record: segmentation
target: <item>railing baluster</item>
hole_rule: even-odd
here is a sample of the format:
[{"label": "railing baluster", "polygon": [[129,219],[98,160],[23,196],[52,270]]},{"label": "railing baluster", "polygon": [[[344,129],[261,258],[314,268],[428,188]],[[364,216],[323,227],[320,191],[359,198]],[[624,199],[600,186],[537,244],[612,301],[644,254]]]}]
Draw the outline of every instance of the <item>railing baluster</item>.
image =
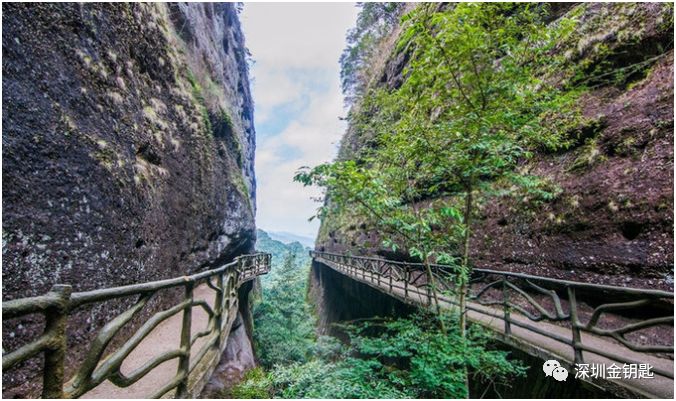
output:
[{"label": "railing baluster", "polygon": [[389,292],[392,293],[393,293],[393,272],[391,267],[390,266],[389,275]]},{"label": "railing baluster", "polygon": [[577,312],[577,305],[576,298],[575,289],[569,286],[567,289],[569,298],[570,315],[571,324],[574,355],[574,364],[584,363],[582,349],[580,348],[581,342],[580,325]]},{"label": "railing baluster", "polygon": [[404,266],[404,278],[405,296],[406,300],[408,297],[408,284],[410,276],[410,269],[407,267],[409,266]]},{"label": "railing baluster", "polygon": [[[182,324],[180,345],[181,349],[184,353],[179,359],[177,374],[182,375],[183,377],[176,389],[175,398],[189,398],[188,390],[190,361],[191,345],[192,306],[190,303],[184,310]],[[184,300],[193,301],[193,293],[194,283],[190,281],[185,284],[185,293]]]},{"label": "railing baluster", "polygon": [[507,277],[503,275],[502,290],[503,303],[504,323],[504,330],[506,335],[511,335],[510,311],[509,302],[509,295],[507,283]]},{"label": "railing baluster", "polygon": [[46,322],[45,327],[45,333],[51,337],[50,346],[44,353],[43,385],[42,398],[63,398],[64,368],[64,364],[67,347],[67,336],[66,331],[68,316],[67,312],[69,299],[73,288],[69,285],[56,285],[52,287],[51,292],[56,294],[60,300],[59,305],[47,309],[45,315]]},{"label": "railing baluster", "polygon": [[223,313],[224,297],[225,291],[223,283],[223,272],[217,275],[216,283],[216,287],[220,289],[220,292],[217,292],[215,300],[215,321],[216,331],[218,339],[214,344],[214,348],[220,349],[223,339]]},{"label": "railing baluster", "polygon": [[[169,314],[172,309],[157,313],[150,319],[166,314],[158,323],[178,313],[183,313],[180,337],[180,350],[173,349],[165,360],[178,358],[177,375],[155,394],[161,396],[174,388],[176,399],[189,397],[192,332],[192,305],[187,305],[186,299],[193,304],[195,284],[207,280],[207,287],[217,288],[213,311],[203,300],[199,304],[209,315],[209,324],[214,326],[218,339],[213,346],[218,347],[223,345],[227,336],[223,326],[227,324],[227,314],[232,296],[236,304],[236,288],[242,282],[229,280],[228,287],[234,292],[226,297],[224,279],[232,276],[249,279],[269,270],[271,255],[256,254],[238,257],[237,262],[224,265],[211,271],[200,272],[193,275],[152,282],[74,293],[70,285],[55,285],[46,295],[24,299],[3,302],[3,320],[39,313],[45,317],[45,327],[42,335],[35,340],[3,356],[3,370],[8,370],[20,363],[41,354],[44,361],[42,369],[42,398],[73,398],[88,392],[107,379],[117,386],[126,387],[140,380],[157,366],[150,361],[147,369],[126,376],[119,371],[121,364],[155,326],[142,325],[143,335],[137,330],[121,348],[111,349],[109,355],[104,357],[103,349],[97,351],[100,344],[91,344],[87,358],[93,358],[84,362],[68,382],[65,377],[65,360],[68,349],[67,327],[69,312],[80,306],[138,295],[147,300],[155,291],[183,287],[185,292],[183,304],[174,306],[175,311]],[[133,308],[119,315],[99,332],[95,341],[109,341],[115,333],[133,317],[129,313],[140,310],[146,304],[139,301]],[[203,348],[197,353],[198,359],[192,362],[200,365],[207,348]],[[217,282],[216,287],[210,281],[215,275]],[[115,322],[121,322],[122,326],[110,326]],[[197,338],[214,332],[210,331],[205,334],[199,333]],[[90,371],[87,363],[93,364]]]}]

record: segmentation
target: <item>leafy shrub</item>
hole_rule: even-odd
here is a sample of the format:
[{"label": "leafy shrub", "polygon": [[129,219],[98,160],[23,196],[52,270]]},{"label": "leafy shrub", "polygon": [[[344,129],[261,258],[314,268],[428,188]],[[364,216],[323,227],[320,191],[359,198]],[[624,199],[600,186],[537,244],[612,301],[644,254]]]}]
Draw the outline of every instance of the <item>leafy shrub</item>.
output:
[{"label": "leafy shrub", "polygon": [[461,338],[458,322],[446,322],[453,329],[445,334],[440,331],[434,317],[420,315],[416,317],[366,323],[344,327],[350,338],[349,344],[336,349],[335,342],[327,348],[333,351],[305,362],[295,362],[285,365],[277,364],[264,376],[256,376],[256,380],[246,380],[240,384],[237,394],[269,394],[273,397],[291,398],[466,398],[465,369],[469,369],[472,380],[491,385],[508,385],[510,377],[525,375],[525,367],[517,362],[509,361],[507,352],[490,349],[490,337],[482,327],[471,326],[466,339]]},{"label": "leafy shrub", "polygon": [[271,398],[270,388],[270,384],[267,379],[267,375],[261,367],[257,367],[248,371],[247,372],[242,381],[237,385],[232,388],[229,394],[224,394],[224,398],[251,399],[262,399]]}]

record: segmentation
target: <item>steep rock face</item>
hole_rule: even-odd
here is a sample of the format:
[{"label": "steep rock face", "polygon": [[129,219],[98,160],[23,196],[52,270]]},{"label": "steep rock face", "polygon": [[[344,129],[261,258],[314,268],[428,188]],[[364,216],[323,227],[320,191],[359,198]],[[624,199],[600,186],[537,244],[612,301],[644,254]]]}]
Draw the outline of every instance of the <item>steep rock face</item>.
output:
[{"label": "steep rock face", "polygon": [[[132,5],[5,5],[3,21],[3,182],[3,280],[5,297],[24,296],[42,292],[55,282],[72,283],[82,290],[168,277],[189,272],[250,246],[253,238],[253,167],[254,135],[243,45],[232,7],[207,5],[175,7]],[[181,39],[180,29],[192,32],[191,41]]]},{"label": "steep rock face", "polygon": [[[573,6],[569,5],[552,7],[552,20],[565,13],[577,13],[579,24],[572,42],[561,46],[571,61],[583,66],[596,79],[588,83],[590,89],[582,98],[582,112],[593,123],[583,128],[581,143],[559,154],[539,154],[527,168],[531,171],[561,186],[562,194],[550,204],[535,206],[516,200],[494,200],[482,205],[472,237],[474,262],[477,267],[496,268],[577,280],[634,286],[673,288],[673,49],[673,23],[670,6],[658,4],[594,4]],[[360,254],[377,254],[406,260],[407,255],[391,253],[381,247],[381,239],[377,232],[360,221],[353,221],[347,216],[332,216],[323,222],[317,242],[317,249]],[[394,52],[374,83],[392,89],[398,87],[409,61],[407,54]],[[374,143],[369,132],[350,127],[341,144],[339,159],[357,158],[362,151]],[[627,73],[620,80],[613,78],[618,70]],[[358,104],[352,112],[360,113]]]},{"label": "steep rock face", "polygon": [[222,392],[230,387],[235,383],[241,381],[246,371],[256,366],[251,340],[242,321],[241,315],[238,315],[237,319],[234,324],[220,363],[216,367],[209,381],[202,392],[199,398],[218,398],[222,396]]},{"label": "steep rock face", "polygon": [[[234,4],[22,4],[3,4],[3,301],[44,293],[55,283],[72,284],[74,292],[156,280],[195,272],[252,250],[255,239],[255,202],[253,106],[248,82],[247,53]],[[76,339],[88,336],[127,305],[127,301],[77,314],[70,326]],[[33,325],[6,326],[2,344],[12,348],[4,339],[29,337]],[[157,297],[151,310],[173,297]]]}]

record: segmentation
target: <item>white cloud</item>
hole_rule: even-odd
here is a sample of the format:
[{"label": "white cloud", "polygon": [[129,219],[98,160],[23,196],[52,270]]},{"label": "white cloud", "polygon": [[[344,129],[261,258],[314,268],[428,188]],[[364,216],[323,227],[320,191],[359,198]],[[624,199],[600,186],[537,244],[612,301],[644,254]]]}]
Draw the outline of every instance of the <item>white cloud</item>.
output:
[{"label": "white cloud", "polygon": [[[317,188],[305,188],[291,180],[299,167],[306,165],[313,166],[333,159],[340,139],[347,126],[337,118],[345,114],[340,88],[338,59],[343,48],[346,31],[353,26],[358,9],[351,3],[246,3],[242,17],[247,44],[255,61],[252,70],[256,123],[259,131],[256,158],[258,226],[275,231],[285,231],[306,235],[314,235],[318,227],[318,222],[308,223],[308,219],[319,205],[310,198],[321,195]],[[264,124],[269,132],[261,132],[260,128]]]},{"label": "white cloud", "polygon": [[303,69],[324,68],[329,65],[335,65],[344,45],[346,29],[353,25],[356,17],[356,6],[352,3],[249,3],[245,5],[242,19],[245,30],[247,44],[254,54],[257,63]]},{"label": "white cloud", "polygon": [[275,107],[291,101],[296,101],[300,96],[303,88],[300,83],[291,81],[290,77],[282,71],[259,68],[255,77],[255,86],[258,88],[257,93],[256,103],[263,105],[268,108]]}]

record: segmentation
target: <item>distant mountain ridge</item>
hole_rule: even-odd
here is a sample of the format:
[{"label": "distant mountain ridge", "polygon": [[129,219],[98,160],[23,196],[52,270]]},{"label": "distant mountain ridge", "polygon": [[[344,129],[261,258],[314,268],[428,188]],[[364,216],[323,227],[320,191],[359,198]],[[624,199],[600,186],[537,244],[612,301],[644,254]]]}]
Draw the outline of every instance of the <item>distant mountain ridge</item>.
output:
[{"label": "distant mountain ridge", "polygon": [[266,275],[262,277],[262,282],[264,289],[270,283],[274,281],[279,274],[288,258],[294,258],[292,263],[296,269],[300,269],[309,267],[310,260],[309,253],[309,249],[298,241],[294,241],[287,244],[281,241],[274,239],[266,232],[257,228],[257,234],[256,251],[270,253],[272,256],[272,268],[270,274]]},{"label": "distant mountain ridge", "polygon": [[311,248],[314,248],[314,238],[309,237],[287,232],[281,231],[265,231],[269,236],[272,239],[288,244],[294,242],[298,242],[304,246]]}]

